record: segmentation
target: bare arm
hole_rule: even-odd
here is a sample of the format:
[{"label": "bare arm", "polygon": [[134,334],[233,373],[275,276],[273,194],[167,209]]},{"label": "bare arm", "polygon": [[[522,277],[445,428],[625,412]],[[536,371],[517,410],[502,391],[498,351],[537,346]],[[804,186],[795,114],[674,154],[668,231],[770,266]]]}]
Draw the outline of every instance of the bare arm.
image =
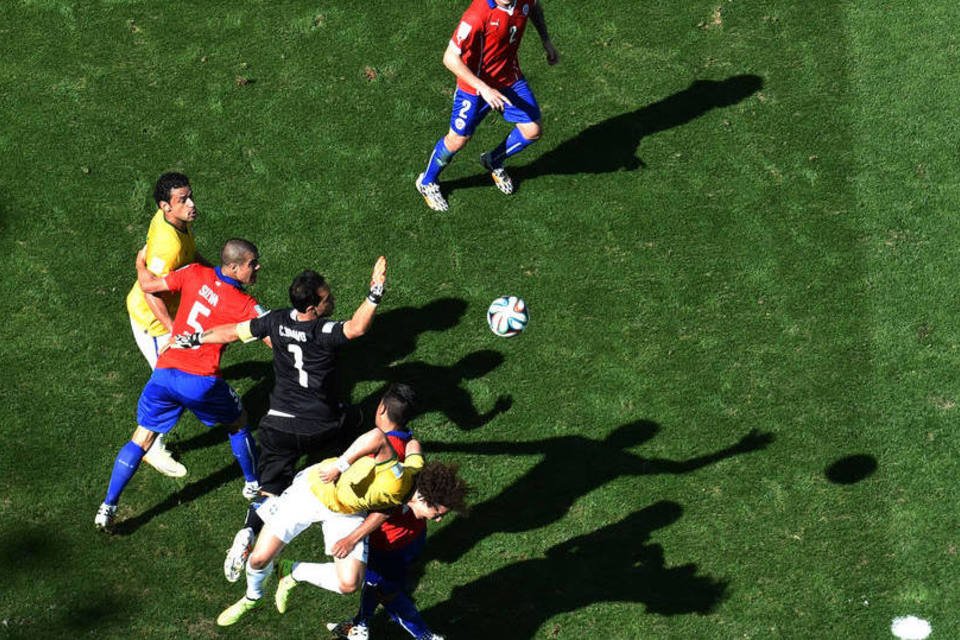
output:
[{"label": "bare arm", "polygon": [[443,56],[443,63],[456,77],[475,89],[482,98],[495,110],[502,111],[505,104],[511,104],[504,95],[481,80],[463,61],[456,45],[451,40],[448,44]]},{"label": "bare arm", "polygon": [[336,558],[345,558],[353,549],[353,548],[371,533],[380,527],[388,518],[388,514],[384,512],[377,512],[375,511],[368,514],[361,525],[348,535],[334,543],[331,549],[332,555]]},{"label": "bare arm", "polygon": [[155,317],[166,329],[167,333],[172,333],[173,329],[173,321],[171,317],[164,301],[161,297],[152,293],[148,293],[144,292],[144,298],[148,307]]},{"label": "bare arm", "polygon": [[405,455],[423,455],[421,443],[415,438],[411,438],[406,445],[405,451]]},{"label": "bare arm", "polygon": [[339,457],[337,463],[326,467],[319,474],[322,482],[335,482],[340,475],[344,471],[357,460],[364,456],[377,453],[383,445],[385,438],[383,432],[375,428],[357,437],[344,453]]},{"label": "bare arm", "polygon": [[548,64],[553,65],[559,62],[559,53],[554,46],[550,39],[541,3],[537,2],[534,6],[529,18],[537,31],[547,55]]},{"label": "bare arm", "polygon": [[147,294],[161,292],[169,290],[163,277],[157,276],[148,269],[146,264],[145,247],[138,252],[136,262],[138,282],[141,289]]},{"label": "bare arm", "polygon": [[223,344],[235,342],[240,339],[238,331],[239,324],[228,324],[226,325],[220,325],[206,330],[200,335],[200,344]]},{"label": "bare arm", "polygon": [[[385,285],[386,273],[386,257],[380,256],[374,266],[370,280],[371,294],[359,305],[352,318],[344,323],[343,328],[344,336],[351,340],[364,335],[372,325],[374,316]],[[374,295],[374,290],[378,285],[380,293]]]}]

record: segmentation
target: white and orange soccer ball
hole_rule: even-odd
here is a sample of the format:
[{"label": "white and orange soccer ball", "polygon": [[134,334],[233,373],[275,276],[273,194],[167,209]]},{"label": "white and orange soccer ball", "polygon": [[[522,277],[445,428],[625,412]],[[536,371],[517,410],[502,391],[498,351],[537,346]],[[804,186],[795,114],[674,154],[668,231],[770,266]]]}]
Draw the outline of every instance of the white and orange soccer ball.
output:
[{"label": "white and orange soccer ball", "polygon": [[487,322],[492,332],[501,337],[512,337],[521,333],[525,328],[529,319],[529,313],[525,301],[517,296],[501,296],[493,301],[487,310]]}]

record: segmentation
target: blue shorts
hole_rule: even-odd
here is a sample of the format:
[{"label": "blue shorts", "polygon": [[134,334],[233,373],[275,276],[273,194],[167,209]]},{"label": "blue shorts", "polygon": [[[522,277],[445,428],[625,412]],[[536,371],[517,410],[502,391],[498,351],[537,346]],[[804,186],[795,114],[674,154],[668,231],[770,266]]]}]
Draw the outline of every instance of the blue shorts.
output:
[{"label": "blue shorts", "polygon": [[204,425],[211,427],[217,424],[233,424],[244,411],[239,395],[219,376],[200,376],[174,369],[164,368],[155,370],[146,384],[138,401],[137,421],[139,425],[156,433],[167,433],[173,428],[185,409],[189,409]]},{"label": "blue shorts", "polygon": [[402,548],[394,550],[376,550],[371,548],[369,552],[367,577],[366,582],[372,586],[377,587],[384,595],[404,590],[406,586],[407,571],[423,550],[426,538],[426,531]]},{"label": "blue shorts", "polygon": [[[470,94],[458,88],[455,93],[450,121],[450,128],[456,133],[463,136],[472,136],[476,128],[491,110],[490,105],[479,95]],[[513,123],[526,123],[539,121],[541,117],[541,112],[535,97],[524,79],[520,79],[508,88],[500,91],[512,104],[505,105],[503,115],[504,120]]]}]

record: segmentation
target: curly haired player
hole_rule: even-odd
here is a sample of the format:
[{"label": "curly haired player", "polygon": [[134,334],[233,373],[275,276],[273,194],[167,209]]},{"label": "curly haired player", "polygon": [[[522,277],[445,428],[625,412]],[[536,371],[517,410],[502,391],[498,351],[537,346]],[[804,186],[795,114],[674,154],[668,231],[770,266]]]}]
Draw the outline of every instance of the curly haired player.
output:
[{"label": "curly haired player", "polygon": [[[322,523],[327,554],[334,557],[333,563],[299,563],[290,573],[292,580],[278,586],[277,609],[285,610],[285,592],[298,581],[305,580],[336,593],[353,593],[362,583],[368,552],[365,535],[380,525],[374,520],[364,521],[368,512],[387,510],[406,504],[422,518],[433,519],[448,512],[447,500],[458,506],[463,502],[453,491],[459,484],[452,479],[457,475],[456,469],[439,463],[424,464],[419,442],[411,438],[407,441],[405,461],[401,462],[388,437],[390,431],[407,431],[406,424],[413,413],[412,396],[407,385],[391,385],[378,406],[375,416],[376,428],[358,437],[339,458],[326,460],[303,470],[280,496],[268,498],[257,511],[265,524],[247,561],[246,573],[247,591],[245,596],[222,612],[216,622],[222,626],[232,625],[262,600],[264,582],[273,571],[273,560],[288,543],[317,521]],[[358,544],[349,548],[342,540],[364,525]],[[426,473],[425,494],[420,492],[417,481],[420,473]],[[429,490],[441,490],[444,494],[430,496]]]}]

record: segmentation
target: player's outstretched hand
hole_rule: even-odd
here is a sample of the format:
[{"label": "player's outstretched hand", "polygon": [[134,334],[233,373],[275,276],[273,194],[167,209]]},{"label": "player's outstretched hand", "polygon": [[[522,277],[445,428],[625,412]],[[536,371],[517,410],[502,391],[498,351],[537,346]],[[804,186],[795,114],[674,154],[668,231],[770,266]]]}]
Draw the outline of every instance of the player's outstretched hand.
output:
[{"label": "player's outstretched hand", "polygon": [[385,256],[380,256],[377,260],[373,268],[370,285],[372,286],[376,284],[385,284],[387,263]]},{"label": "player's outstretched hand", "polygon": [[547,60],[548,64],[552,66],[558,63],[560,58],[559,52],[552,43],[552,42],[548,40],[544,44],[544,48],[546,52]]}]

